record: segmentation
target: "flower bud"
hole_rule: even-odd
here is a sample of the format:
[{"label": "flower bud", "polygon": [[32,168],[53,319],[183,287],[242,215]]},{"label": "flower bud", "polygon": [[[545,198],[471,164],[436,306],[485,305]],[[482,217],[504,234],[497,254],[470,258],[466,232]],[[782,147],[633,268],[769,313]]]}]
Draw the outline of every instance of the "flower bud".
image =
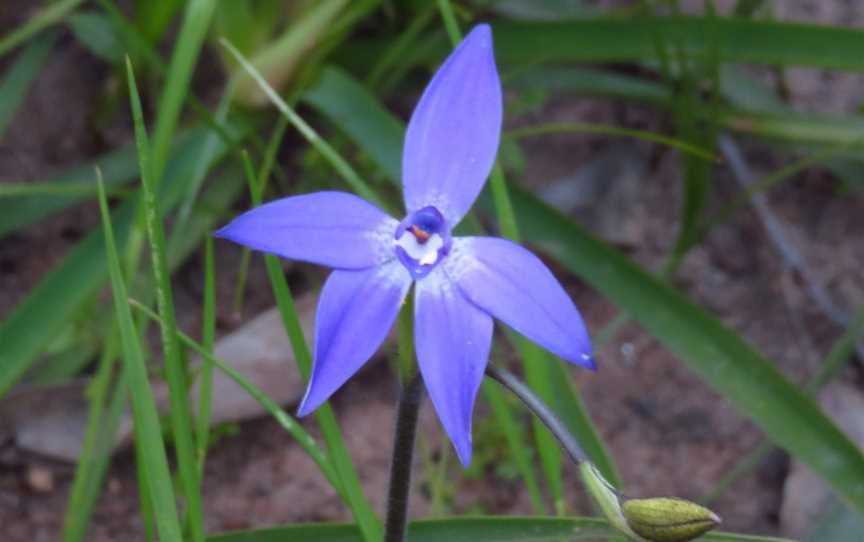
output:
[{"label": "flower bud", "polygon": [[708,509],[688,501],[675,498],[650,498],[646,499],[633,499],[625,500],[622,507],[623,516],[631,530],[644,539],[654,542],[685,542],[698,537],[716,527],[721,521],[720,517]]}]

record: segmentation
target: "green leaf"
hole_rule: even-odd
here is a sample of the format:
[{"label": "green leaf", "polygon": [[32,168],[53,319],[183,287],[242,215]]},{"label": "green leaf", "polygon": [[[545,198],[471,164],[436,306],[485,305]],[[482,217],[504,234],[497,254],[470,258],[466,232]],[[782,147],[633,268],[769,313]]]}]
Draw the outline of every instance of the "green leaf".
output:
[{"label": "green leaf", "polygon": [[[4,394],[21,376],[43,350],[47,339],[54,336],[67,325],[70,317],[83,303],[97,292],[106,279],[104,244],[99,231],[94,231],[77,244],[38,284],[0,325],[0,385],[0,395]],[[166,203],[162,210],[167,211],[180,200],[199,161],[203,160],[213,163],[227,151],[221,142],[209,157],[190,153],[181,155],[166,172],[166,178],[160,196]],[[126,241],[137,199],[133,197],[113,212],[115,232],[121,248]],[[225,178],[211,192],[217,207],[227,205],[223,198],[236,195],[236,179]],[[191,232],[197,231],[190,227],[188,240],[198,242]]]},{"label": "green leaf", "polygon": [[57,38],[57,33],[49,32],[35,40],[21,53],[16,61],[5,73],[3,79],[0,83],[0,141],[2,141],[4,133],[13,119],[18,108],[25,98],[32,83],[46,61]]},{"label": "green leaf", "polygon": [[[95,185],[92,180],[93,167],[98,167],[103,173],[107,189],[113,189],[137,179],[138,167],[134,144],[129,144],[105,154],[91,162],[76,166],[47,180],[25,183],[34,188],[32,195],[17,195],[0,198],[0,238],[19,228],[32,224],[40,219],[81,201],[95,194]],[[195,172],[199,147],[205,143],[209,127],[197,126],[180,134],[175,140],[165,176],[171,179],[185,179]],[[223,128],[235,139],[244,139],[251,131],[251,125],[238,117],[232,117]],[[221,159],[226,149],[224,142],[218,146],[216,157]],[[41,185],[47,190],[38,190]]]},{"label": "green leaf", "polygon": [[[408,539],[412,542],[510,542],[550,540],[569,540],[607,539],[620,536],[619,532],[609,527],[606,521],[597,518],[507,517],[461,517],[455,518],[415,521],[409,525]],[[208,542],[283,542],[299,540],[313,542],[362,542],[356,526],[343,524],[299,524],[263,529],[217,534],[208,538]],[[784,539],[717,532],[708,534],[697,540],[716,542],[792,542]]]},{"label": "green leaf", "polygon": [[[316,409],[315,417],[319,425],[340,484],[337,488],[350,508],[367,542],[373,542],[381,539],[381,527],[380,522],[365,495],[357,473],[352,462],[333,411],[329,404],[325,403]],[[278,258],[271,254],[264,254],[265,264],[273,293],[301,376],[308,380],[312,367],[312,355],[305,338],[294,300]],[[253,205],[261,205],[262,189],[264,179],[256,179],[248,154],[245,158],[245,169]],[[286,110],[291,111],[284,102]]]},{"label": "green leaf", "polygon": [[81,4],[84,0],[60,0],[49,4],[35,13],[28,21],[0,39],[0,56],[4,55],[9,51],[20,45],[42,30],[63,20],[67,15]]},{"label": "green leaf", "polygon": [[182,538],[172,480],[160,427],[158,413],[136,328],[127,302],[128,296],[123,278],[105,193],[100,180],[99,200],[115,313],[120,331],[124,363],[127,367],[135,428],[135,437],[141,451],[139,469],[143,469],[147,474],[149,492],[160,538],[166,542],[181,542]]},{"label": "green leaf", "polygon": [[156,196],[156,181],[151,177],[150,148],[139,95],[131,62],[127,57],[126,67],[142,188],[146,231],[150,244],[150,260],[152,264],[156,296],[161,318],[160,325],[165,371],[169,388],[170,416],[173,438],[183,494],[187,508],[187,519],[186,526],[193,541],[204,541],[203,513],[201,499],[201,491],[192,432],[192,425],[187,394],[188,388],[185,365],[176,334],[177,326],[166,248],[165,236],[162,218]]},{"label": "green leaf", "polygon": [[355,141],[364,141],[364,150],[378,164],[382,167],[389,178],[399,180],[401,173],[401,159],[404,127],[402,123],[391,115],[379,115],[380,104],[368,89],[341,69],[334,67],[326,67],[322,72],[319,80],[303,94],[303,101],[326,113],[330,120]]},{"label": "green leaf", "polygon": [[797,387],[792,384],[765,358],[717,320],[670,287],[644,271],[622,254],[592,237],[582,228],[529,193],[512,187],[517,215],[526,240],[536,244],[627,312],[677,356],[685,364],[759,426],[772,441],[806,463],[860,510],[864,510],[864,455]]},{"label": "green leaf", "polygon": [[[189,0],[185,9],[183,19],[172,55],[162,92],[159,100],[155,125],[152,140],[151,174],[157,187],[160,183],[172,144],[182,107],[189,91],[189,85],[211,21],[216,2],[215,0]],[[181,4],[178,2],[149,2],[145,4]]]},{"label": "green leaf", "polygon": [[119,62],[123,57],[124,49],[116,31],[115,26],[109,16],[93,11],[77,12],[69,17],[67,21],[70,28],[77,40],[96,56],[112,64]]},{"label": "green leaf", "polygon": [[657,58],[656,40],[660,38],[681,48],[685,57],[704,59],[715,54],[720,62],[747,62],[780,65],[802,65],[826,68],[864,70],[864,58],[859,53],[860,44],[864,37],[864,31],[858,29],[785,22],[704,16],[640,17],[631,18],[602,17],[576,21],[543,23],[505,22],[493,23],[497,59],[503,64],[533,64],[539,62],[618,62]]}]

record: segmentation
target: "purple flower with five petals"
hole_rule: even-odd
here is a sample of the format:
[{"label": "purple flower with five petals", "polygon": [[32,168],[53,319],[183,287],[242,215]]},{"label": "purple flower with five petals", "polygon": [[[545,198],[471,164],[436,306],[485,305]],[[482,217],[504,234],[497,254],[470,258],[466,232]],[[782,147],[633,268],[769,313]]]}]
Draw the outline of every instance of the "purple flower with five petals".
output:
[{"label": "purple flower with five petals", "polygon": [[297,415],[307,415],[325,401],[375,353],[389,332],[411,285],[415,284],[414,331],[419,368],[436,411],[464,466],[471,459],[471,424],[473,407],[488,359],[493,333],[493,316],[561,358],[594,369],[589,336],[576,307],[547,267],[529,251],[511,241],[490,237],[451,237],[451,229],[465,216],[481,190],[494,163],[502,124],[502,98],[489,25],[477,25],[442,65],[422,95],[407,127],[402,164],[406,217],[400,222],[366,201],[349,193],[329,191],[279,199],[246,212],[215,234],[257,250],[334,268],[321,292],[316,318],[313,373]]}]

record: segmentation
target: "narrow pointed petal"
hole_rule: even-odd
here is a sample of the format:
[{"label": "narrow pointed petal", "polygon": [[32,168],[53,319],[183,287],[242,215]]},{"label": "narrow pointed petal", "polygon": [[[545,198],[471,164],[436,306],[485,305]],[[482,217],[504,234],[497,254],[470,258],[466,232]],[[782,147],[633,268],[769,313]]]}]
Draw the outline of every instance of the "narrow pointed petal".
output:
[{"label": "narrow pointed petal", "polygon": [[521,246],[504,239],[488,237],[464,237],[454,239],[453,249],[444,264],[445,270],[467,298],[479,307],[546,349],[563,358],[591,369],[595,369],[590,340],[586,327],[576,307],[561,285],[541,260]]},{"label": "narrow pointed petal", "polygon": [[481,190],[491,170],[498,147],[502,121],[502,104],[501,87],[494,59],[491,30],[486,24],[475,27],[439,69],[427,87],[411,117],[406,134],[403,156],[403,177],[406,211],[411,212],[430,205],[438,208],[452,227],[466,214]]},{"label": "narrow pointed petal", "polygon": [[312,411],[325,401],[371,358],[383,342],[392,326],[411,283],[411,276],[398,261],[394,260],[381,266],[359,271],[336,270],[328,278],[321,292],[316,317],[314,361],[312,373],[306,393],[298,411],[300,417]]},{"label": "narrow pointed petal", "polygon": [[424,381],[436,411],[463,465],[467,467],[471,459],[471,433],[473,406],[487,364],[493,331],[493,321],[491,317],[470,303],[439,267],[423,280],[417,281],[415,296],[415,338],[418,361]]},{"label": "narrow pointed petal", "polygon": [[343,269],[361,269],[373,266],[393,258],[393,238],[398,222],[370,203],[350,193],[331,191],[325,191],[275,200],[246,212],[215,233],[217,237],[225,238],[253,249],[278,255],[284,258],[300,260]]}]

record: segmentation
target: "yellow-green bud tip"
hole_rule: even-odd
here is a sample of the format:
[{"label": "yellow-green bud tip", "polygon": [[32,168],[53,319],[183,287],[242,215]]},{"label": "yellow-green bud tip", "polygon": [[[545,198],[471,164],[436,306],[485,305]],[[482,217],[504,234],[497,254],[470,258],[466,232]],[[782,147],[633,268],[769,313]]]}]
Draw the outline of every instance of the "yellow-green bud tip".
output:
[{"label": "yellow-green bud tip", "polygon": [[685,542],[698,537],[711,530],[721,523],[721,519],[717,514],[706,508],[685,500],[674,498],[627,499],[623,504],[622,511],[630,529],[643,538],[652,542]]}]

